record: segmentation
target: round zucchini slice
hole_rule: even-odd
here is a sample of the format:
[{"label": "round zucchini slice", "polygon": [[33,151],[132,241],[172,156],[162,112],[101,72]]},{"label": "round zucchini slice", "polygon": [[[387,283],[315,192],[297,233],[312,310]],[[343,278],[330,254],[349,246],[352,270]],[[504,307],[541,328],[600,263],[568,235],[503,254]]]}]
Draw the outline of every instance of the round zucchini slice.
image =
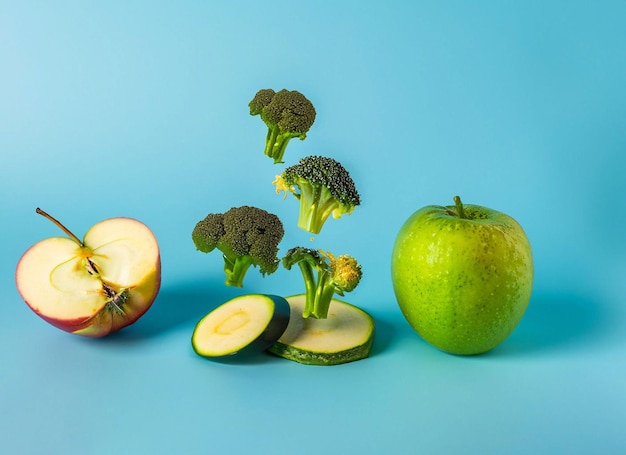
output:
[{"label": "round zucchini slice", "polygon": [[291,308],[289,324],[280,338],[269,348],[270,352],[276,355],[299,363],[311,365],[335,365],[355,361],[368,357],[372,349],[375,329],[374,319],[366,312],[357,307],[336,299],[332,299],[327,319],[303,318],[302,314],[306,299],[303,294],[286,298]]},{"label": "round zucchini slice", "polygon": [[287,301],[282,297],[273,295],[255,294],[249,294],[236,297],[222,304],[203,317],[196,325],[191,340],[194,351],[200,356],[214,358],[227,356],[252,350],[263,351],[272,345],[284,332],[289,322],[290,307]]}]

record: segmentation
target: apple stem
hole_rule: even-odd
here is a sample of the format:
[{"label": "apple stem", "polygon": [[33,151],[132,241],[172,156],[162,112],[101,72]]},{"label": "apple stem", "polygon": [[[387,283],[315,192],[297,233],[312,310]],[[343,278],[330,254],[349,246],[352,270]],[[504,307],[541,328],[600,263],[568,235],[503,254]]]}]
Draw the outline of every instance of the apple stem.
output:
[{"label": "apple stem", "polygon": [[41,215],[48,219],[56,225],[62,230],[77,243],[82,247],[84,246],[83,242],[61,223],[56,219],[44,211],[37,207],[35,212]]},{"label": "apple stem", "polygon": [[457,195],[458,196],[454,196],[453,200],[454,200],[458,216],[462,219],[466,218],[465,213],[462,202],[459,196]]}]

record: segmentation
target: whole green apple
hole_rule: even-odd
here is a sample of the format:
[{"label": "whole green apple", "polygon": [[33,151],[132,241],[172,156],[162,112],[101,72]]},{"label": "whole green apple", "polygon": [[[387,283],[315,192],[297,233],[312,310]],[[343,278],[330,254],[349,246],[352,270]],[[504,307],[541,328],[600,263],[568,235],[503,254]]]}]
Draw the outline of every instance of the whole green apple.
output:
[{"label": "whole green apple", "polygon": [[454,206],[426,206],[415,212],[401,227],[393,248],[391,268],[394,291],[399,305],[406,319],[422,338],[441,350],[457,355],[472,355],[486,352],[497,346],[508,337],[523,317],[531,296],[533,277],[533,264],[530,244],[524,230],[512,217],[492,209],[476,205],[464,205],[456,195]]}]

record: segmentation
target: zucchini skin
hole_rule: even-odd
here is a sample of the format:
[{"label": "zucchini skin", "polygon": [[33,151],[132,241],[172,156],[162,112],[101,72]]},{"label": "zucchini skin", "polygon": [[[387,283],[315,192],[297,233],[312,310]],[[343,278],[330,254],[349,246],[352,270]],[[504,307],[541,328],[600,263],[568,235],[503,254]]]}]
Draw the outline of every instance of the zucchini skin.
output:
[{"label": "zucchini skin", "polygon": [[373,344],[374,336],[371,336],[366,343],[341,352],[333,353],[317,353],[309,351],[305,351],[282,343],[278,341],[269,348],[269,352],[276,355],[295,362],[307,365],[328,366],[343,364],[363,359],[369,357]]},{"label": "zucchini skin", "polygon": [[287,300],[280,296],[267,294],[266,296],[272,299],[274,303],[274,314],[269,324],[257,339],[254,340],[252,344],[248,346],[259,351],[265,351],[277,341],[285,331],[288,325],[290,317],[290,307]]}]

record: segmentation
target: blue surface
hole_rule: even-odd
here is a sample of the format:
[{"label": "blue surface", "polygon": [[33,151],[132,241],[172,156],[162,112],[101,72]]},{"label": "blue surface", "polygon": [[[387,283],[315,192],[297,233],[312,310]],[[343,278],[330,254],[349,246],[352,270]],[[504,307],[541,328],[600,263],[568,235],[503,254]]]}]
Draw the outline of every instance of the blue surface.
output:
[{"label": "blue surface", "polygon": [[[85,2],[0,2],[0,216],[0,446],[2,453],[37,454],[237,453],[552,454],[626,454],[626,279],[625,204],[626,88],[626,3],[622,1],[430,2],[399,2]],[[378,336],[371,359],[335,367],[308,367],[267,355],[242,364],[209,362],[196,356],[189,345],[192,328],[202,314],[240,291],[225,288],[218,257],[197,253],[190,240],[191,227],[207,213],[223,211],[235,205],[257,205],[280,215],[287,227],[283,248],[310,240],[294,226],[298,204],[275,194],[271,182],[278,168],[262,154],[266,127],[248,114],[247,103],[260,87],[300,89],[317,105],[318,118],[307,139],[290,143],[285,158],[289,163],[309,154],[333,155],[349,169],[362,193],[363,205],[348,218],[329,221],[314,245],[338,253],[349,252],[363,262],[364,282],[346,299],[374,314]],[[426,204],[449,204],[456,193],[466,202],[488,206],[512,215],[523,225],[533,245],[536,271],[533,298],[524,319],[507,341],[487,355],[468,358],[449,356],[425,344],[405,322],[393,298],[389,269],[391,247],[399,227],[413,211]],[[57,228],[33,212],[39,205],[79,234],[106,217],[131,216],[146,222],[155,232],[162,248],[163,286],[154,307],[133,326],[102,340],[82,339],[54,329],[35,316],[19,298],[12,275],[20,255],[35,241],[58,234]],[[245,292],[299,293],[300,279],[282,270],[266,278],[251,270]]]}]

